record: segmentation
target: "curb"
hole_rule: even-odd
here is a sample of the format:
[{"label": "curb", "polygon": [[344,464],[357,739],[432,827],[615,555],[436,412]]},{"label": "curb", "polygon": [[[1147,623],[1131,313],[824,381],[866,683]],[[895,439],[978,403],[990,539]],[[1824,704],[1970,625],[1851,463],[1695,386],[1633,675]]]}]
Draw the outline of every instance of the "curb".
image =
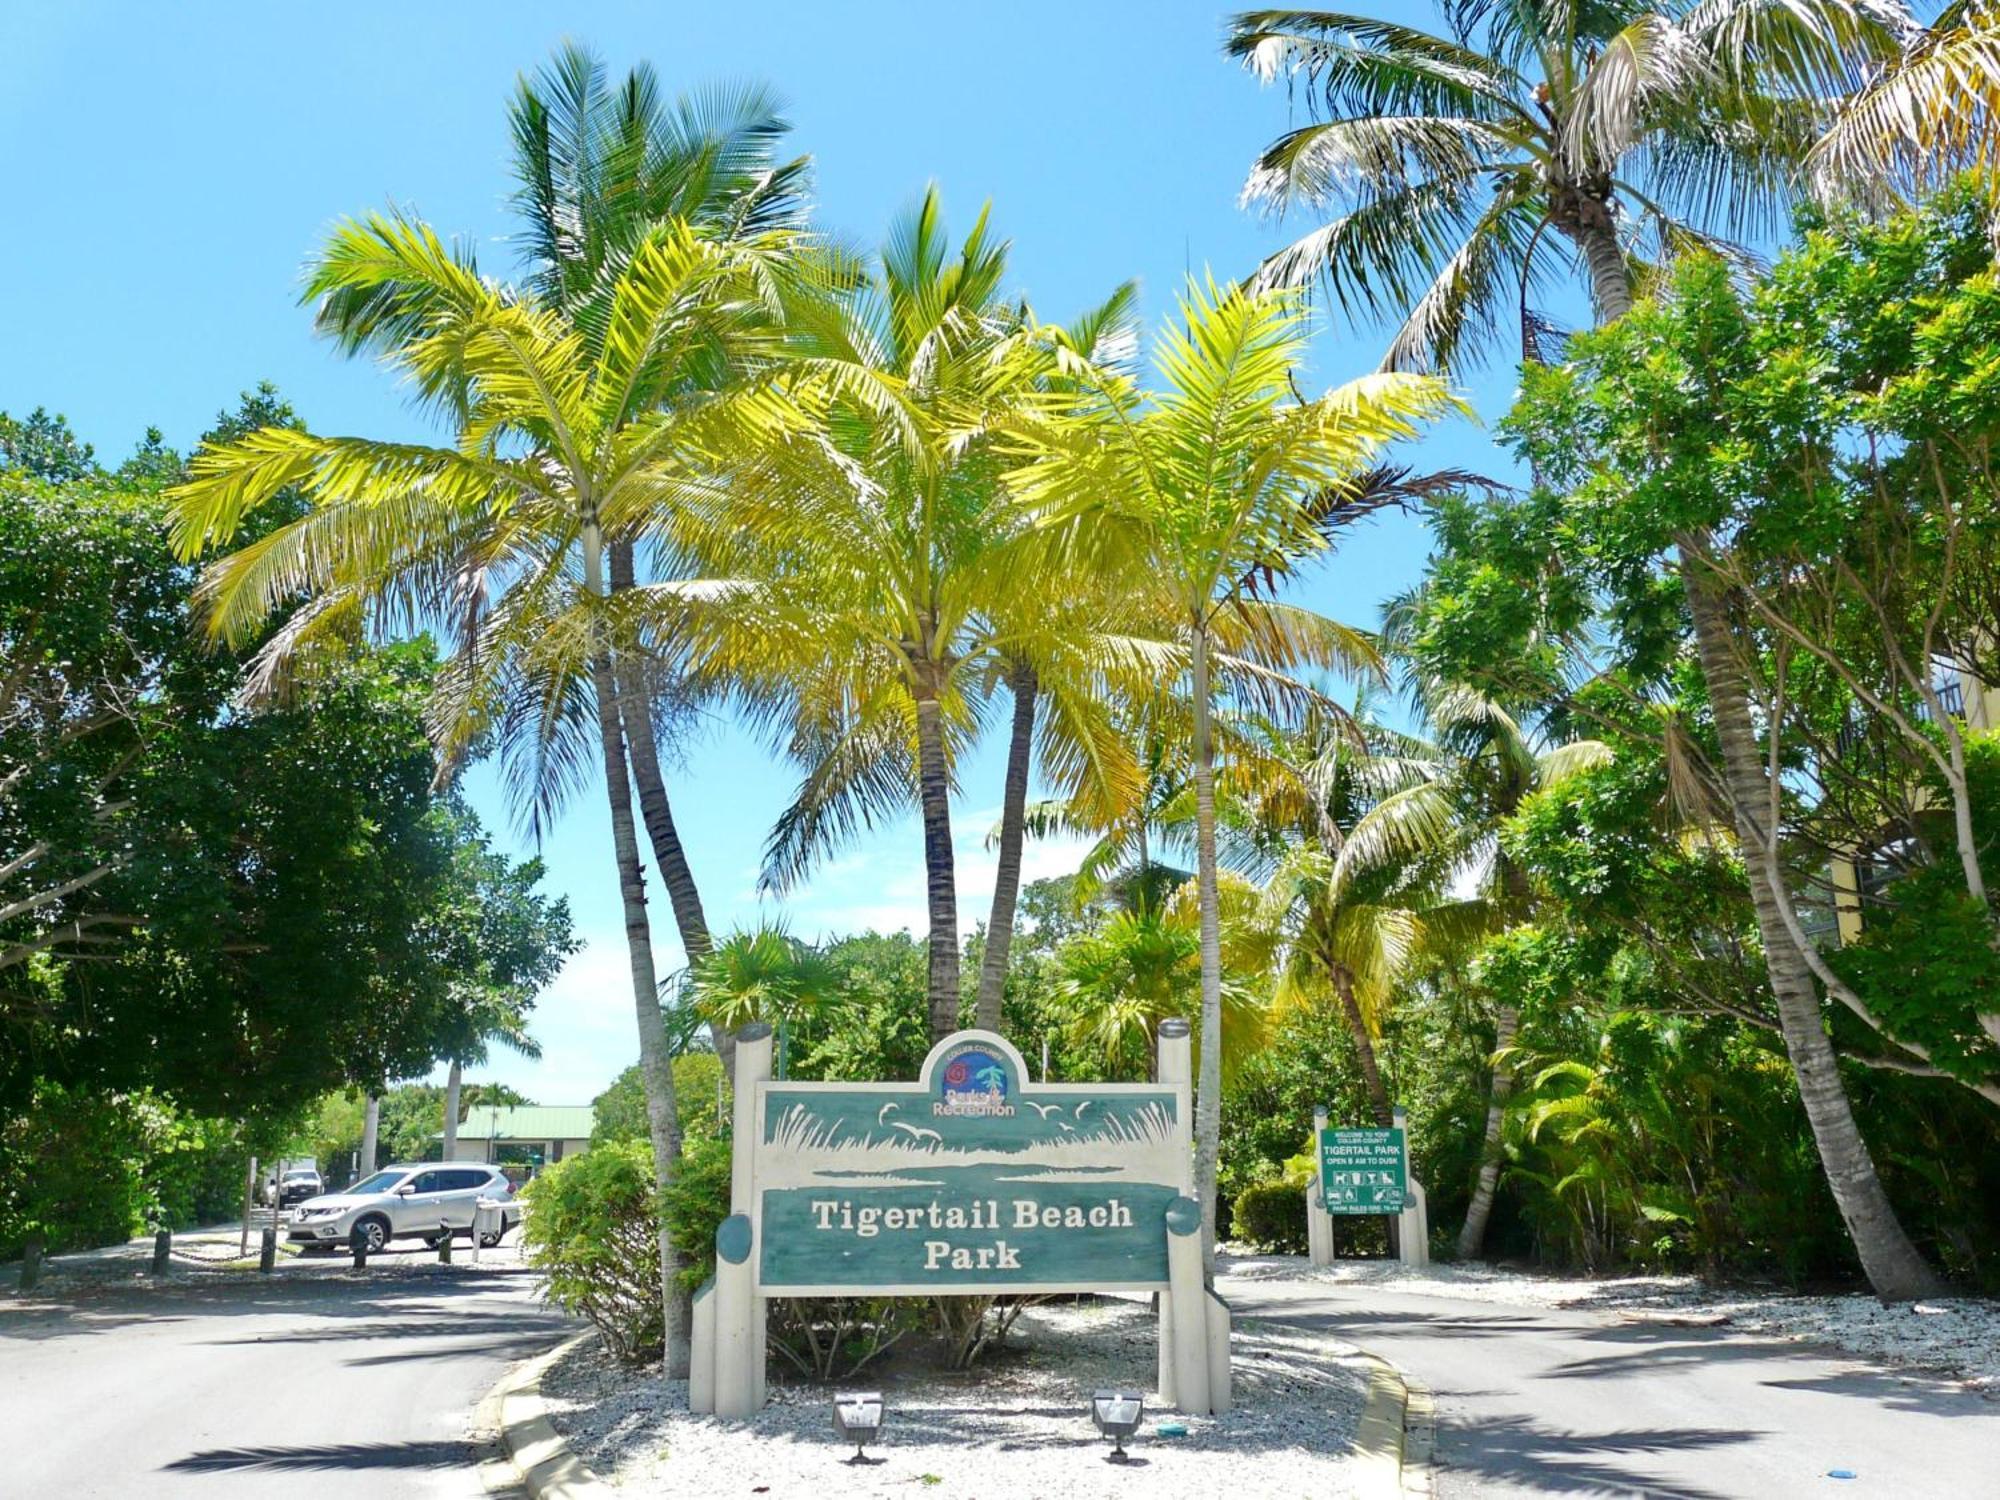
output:
[{"label": "curb", "polygon": [[1435,1442],[1435,1403],[1430,1387],[1372,1351],[1361,1347],[1358,1352],[1369,1362],[1368,1387],[1353,1444],[1358,1465],[1356,1490],[1373,1500],[1429,1500],[1434,1492],[1431,1463]]},{"label": "curb", "polygon": [[572,1337],[546,1353],[515,1367],[494,1387],[483,1404],[495,1413],[502,1451],[531,1500],[605,1500],[613,1492],[570,1448],[549,1422],[540,1386],[542,1376],[553,1363],[596,1334],[587,1332]]}]

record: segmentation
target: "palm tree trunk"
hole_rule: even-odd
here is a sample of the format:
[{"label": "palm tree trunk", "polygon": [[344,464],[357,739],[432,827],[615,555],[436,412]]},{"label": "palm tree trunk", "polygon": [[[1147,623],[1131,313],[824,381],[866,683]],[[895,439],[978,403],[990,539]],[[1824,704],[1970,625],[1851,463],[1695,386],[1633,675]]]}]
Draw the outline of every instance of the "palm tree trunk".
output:
[{"label": "palm tree trunk", "polygon": [[[676,828],[661,768],[653,724],[651,694],[642,673],[621,668],[618,681],[622,722],[638,793],[639,807],[661,878],[670,898],[684,954],[691,965],[707,955],[712,945],[699,892]],[[611,590],[615,594],[635,586],[634,544],[628,540],[613,543],[610,549]]]},{"label": "palm tree trunk", "polygon": [[[1512,1091],[1513,1077],[1510,1063],[1497,1059],[1491,1066],[1487,1114],[1480,1165],[1475,1186],[1457,1244],[1457,1257],[1462,1260],[1478,1259],[1483,1250],[1483,1242],[1495,1196],[1502,1157],[1501,1136],[1506,1103]],[[1503,1053],[1512,1046],[1518,1027],[1518,1010],[1502,1004],[1496,1008],[1495,1053]]]},{"label": "palm tree trunk", "polygon": [[1016,664],[1009,675],[1013,700],[1013,718],[1003,798],[995,887],[976,1002],[975,1025],[996,1032],[1001,1028],[1004,992],[1018,899],[1025,828],[1025,807],[1032,757],[1034,724],[1038,681],[1032,666]]},{"label": "palm tree trunk", "polygon": [[462,1085],[462,1064],[454,1058],[449,1067],[443,1110],[443,1140],[440,1159],[448,1162],[456,1160],[456,1154]]},{"label": "palm tree trunk", "polygon": [[357,1180],[373,1174],[377,1168],[380,1098],[372,1093],[364,1097],[364,1110],[363,1133],[357,1161]]},{"label": "palm tree trunk", "polygon": [[1197,879],[1201,1002],[1200,1048],[1195,1119],[1196,1153],[1196,1192],[1201,1206],[1205,1271],[1214,1274],[1221,1087],[1221,985],[1209,643],[1206,620],[1196,618],[1192,644],[1192,687],[1194,722],[1194,774],[1197,810]]},{"label": "palm tree trunk", "polygon": [[[676,827],[661,766],[653,722],[651,692],[642,672],[619,670],[620,716],[638,795],[640,812],[662,881],[668,893],[686,961],[692,967],[711,952],[712,942],[699,892]],[[615,594],[635,585],[634,547],[630,541],[613,542],[609,550],[611,591]],[[726,1080],[733,1078],[734,1032],[713,1022],[709,1032]]]},{"label": "palm tree trunk", "polygon": [[[659,1000],[633,803],[628,755],[621,720],[616,674],[610,652],[600,644],[594,651],[590,668],[628,949],[644,1089],[657,1188],[664,1194],[675,1178],[680,1154],[676,1101]],[[685,1321],[676,1287],[679,1260],[664,1215],[657,1231],[664,1342],[663,1377],[684,1378],[690,1362]],[[594,516],[586,515],[583,528],[585,588],[595,598],[603,597],[602,538]]]},{"label": "palm tree trunk", "polygon": [[1378,1127],[1387,1129],[1393,1126],[1393,1105],[1381,1076],[1373,1040],[1353,989],[1352,977],[1344,967],[1334,966],[1333,981],[1356,1049],[1357,1061]]},{"label": "palm tree trunk", "polygon": [[1588,272],[1598,325],[1602,326],[1623,317],[1633,306],[1630,271],[1607,204],[1592,202],[1584,206],[1581,223],[1564,227],[1567,234],[1577,246]]},{"label": "palm tree trunk", "polygon": [[950,787],[945,758],[941,705],[928,683],[916,700],[919,765],[919,788],[923,830],[930,931],[928,1001],[930,1036],[934,1043],[957,1029],[960,1004],[959,950],[955,894],[955,870],[951,834],[949,801]]},{"label": "palm tree trunk", "polygon": [[1773,792],[1753,721],[1746,678],[1736,655],[1721,582],[1700,560],[1710,544],[1708,536],[1694,532],[1677,538],[1682,578],[1721,753],[1723,778],[1730,800],[1783,1038],[1828,1182],[1871,1287],[1884,1301],[1901,1301],[1938,1293],[1942,1284],[1908,1238],[1888,1200],[1852,1112],[1823,1017],[1813,977],[1784,924],[1774,891],[1782,875],[1771,856],[1764,824]]}]

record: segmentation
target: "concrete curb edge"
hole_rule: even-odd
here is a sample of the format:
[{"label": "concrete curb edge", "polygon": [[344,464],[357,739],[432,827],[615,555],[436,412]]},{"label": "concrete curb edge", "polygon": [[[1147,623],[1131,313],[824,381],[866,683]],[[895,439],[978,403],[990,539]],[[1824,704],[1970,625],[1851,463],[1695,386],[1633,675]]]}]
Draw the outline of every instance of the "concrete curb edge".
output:
[{"label": "concrete curb edge", "polygon": [[1431,1463],[1435,1440],[1435,1406],[1431,1388],[1370,1349],[1356,1347],[1369,1364],[1367,1390],[1353,1445],[1358,1462],[1357,1491],[1373,1500],[1430,1500],[1434,1492]]},{"label": "concrete curb edge", "polygon": [[570,1448],[549,1422],[540,1384],[546,1370],[575,1347],[596,1335],[588,1331],[568,1339],[546,1353],[514,1367],[489,1393],[485,1405],[493,1412],[502,1451],[531,1500],[603,1500],[613,1492]]}]

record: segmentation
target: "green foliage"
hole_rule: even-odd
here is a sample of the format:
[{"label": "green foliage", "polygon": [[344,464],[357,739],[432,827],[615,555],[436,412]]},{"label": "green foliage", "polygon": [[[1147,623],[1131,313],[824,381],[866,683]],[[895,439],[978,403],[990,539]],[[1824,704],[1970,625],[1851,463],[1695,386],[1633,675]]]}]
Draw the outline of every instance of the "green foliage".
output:
[{"label": "green foliage", "polygon": [[233,1125],[187,1117],[155,1093],[104,1094],[44,1081],[37,1086],[29,1110],[0,1122],[0,1260],[17,1253],[24,1240],[39,1235],[50,1253],[121,1242],[149,1227],[183,1228],[229,1216],[240,1204],[247,1151],[257,1148]]},{"label": "green foliage", "polygon": [[[718,1117],[718,1085],[722,1078],[720,1060],[711,1052],[690,1052],[674,1057],[672,1065],[680,1128],[684,1144],[714,1138],[726,1130],[726,1122]],[[611,1085],[593,1100],[593,1146],[610,1141],[643,1141],[650,1138],[645,1095],[638,1063],[621,1072]]]},{"label": "green foliage", "polygon": [[78,440],[61,413],[52,417],[39,405],[25,420],[17,419],[0,410],[0,474],[11,470],[57,484],[83,478],[95,472],[93,447]]},{"label": "green foliage", "polygon": [[612,1142],[548,1167],[525,1188],[524,1245],[529,1263],[544,1276],[546,1298],[566,1311],[590,1321],[614,1357],[631,1364],[658,1357],[663,1341],[663,1311],[659,1291],[659,1199],[649,1145],[642,1141]]},{"label": "green foliage", "polygon": [[1233,1202],[1231,1223],[1235,1238],[1261,1250],[1280,1253],[1303,1254],[1307,1247],[1307,1186],[1295,1181],[1252,1184],[1237,1194]]},{"label": "green foliage", "polygon": [[682,1261],[678,1280],[683,1291],[692,1294],[714,1275],[716,1232],[730,1212],[731,1152],[729,1140],[713,1136],[693,1142],[685,1151],[665,1199],[667,1223]]}]

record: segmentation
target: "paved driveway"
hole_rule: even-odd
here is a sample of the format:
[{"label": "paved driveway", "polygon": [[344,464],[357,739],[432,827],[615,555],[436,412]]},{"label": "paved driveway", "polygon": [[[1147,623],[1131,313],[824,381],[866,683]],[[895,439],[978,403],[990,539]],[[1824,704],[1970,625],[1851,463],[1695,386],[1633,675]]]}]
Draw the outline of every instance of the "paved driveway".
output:
[{"label": "paved driveway", "polygon": [[[1438,1411],[1438,1492],[1446,1500],[1529,1495],[1652,1496],[1691,1500],[1790,1500],[1795,1497],[1985,1500],[2000,1496],[2000,1405],[1941,1378],[1881,1370],[1834,1352],[1712,1328],[1640,1321],[1613,1313],[1514,1307],[1373,1288],[1239,1279],[1221,1286],[1239,1315],[1277,1318],[1353,1340],[1418,1375],[1434,1388]],[[1829,1478],[1834,1469],[1853,1471],[1852,1481]]]},{"label": "paved driveway", "polygon": [[549,1346],[574,1327],[533,1300],[531,1278],[520,1271],[428,1267],[391,1255],[362,1281],[346,1273],[290,1273],[261,1281],[138,1287],[25,1305],[0,1297],[0,1496],[268,1496],[285,1493],[359,1495],[374,1500],[485,1495],[477,1469],[485,1446],[469,1432],[469,1415],[509,1364]]}]

